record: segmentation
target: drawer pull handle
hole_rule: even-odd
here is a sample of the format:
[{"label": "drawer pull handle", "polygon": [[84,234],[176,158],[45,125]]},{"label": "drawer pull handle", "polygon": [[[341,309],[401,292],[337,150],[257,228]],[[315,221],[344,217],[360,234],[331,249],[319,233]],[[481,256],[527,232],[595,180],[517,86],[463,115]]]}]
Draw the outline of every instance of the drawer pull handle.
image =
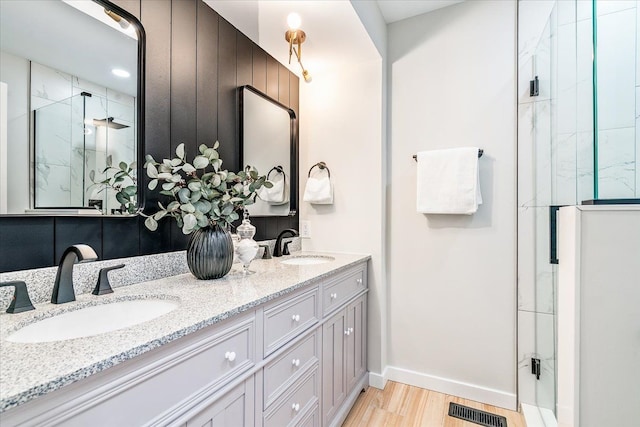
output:
[{"label": "drawer pull handle", "polygon": [[236,358],[236,353],[232,351],[230,352],[226,352],[225,355],[225,360],[226,358],[229,362],[233,362]]},{"label": "drawer pull handle", "polygon": [[300,315],[296,314],[292,315],[292,320],[296,322],[299,322],[300,320]]},{"label": "drawer pull handle", "polygon": [[298,367],[300,364],[300,359],[293,359],[292,361],[292,365],[296,367]]},{"label": "drawer pull handle", "polygon": [[356,281],[356,282],[358,285],[362,285],[363,281],[362,278],[358,278]]},{"label": "drawer pull handle", "polygon": [[331,293],[330,296],[331,299],[337,299],[337,295],[338,297],[337,293]]},{"label": "drawer pull handle", "polygon": [[300,408],[300,405],[298,403],[294,403],[293,405],[292,403],[292,410],[295,410],[293,411],[298,412]]}]

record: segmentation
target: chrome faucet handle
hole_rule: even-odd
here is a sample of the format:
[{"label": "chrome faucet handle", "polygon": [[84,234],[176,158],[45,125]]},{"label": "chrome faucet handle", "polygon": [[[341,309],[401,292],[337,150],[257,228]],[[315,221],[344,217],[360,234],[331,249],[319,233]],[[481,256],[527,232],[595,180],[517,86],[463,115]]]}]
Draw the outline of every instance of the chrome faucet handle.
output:
[{"label": "chrome faucet handle", "polygon": [[260,244],[259,247],[264,248],[264,253],[263,251],[262,259],[270,259],[272,258],[270,250],[270,246],[267,244]]},{"label": "chrome faucet handle", "polygon": [[91,294],[96,295],[102,295],[110,293],[113,293],[113,289],[111,287],[108,277],[107,273],[113,270],[122,268],[126,265],[120,264],[114,266],[102,268],[99,272],[99,276],[95,287]]},{"label": "chrome faucet handle", "polygon": [[12,281],[0,283],[0,287],[14,286],[14,294],[10,304],[5,312],[14,314],[35,309],[30,299],[26,285],[25,281]]}]

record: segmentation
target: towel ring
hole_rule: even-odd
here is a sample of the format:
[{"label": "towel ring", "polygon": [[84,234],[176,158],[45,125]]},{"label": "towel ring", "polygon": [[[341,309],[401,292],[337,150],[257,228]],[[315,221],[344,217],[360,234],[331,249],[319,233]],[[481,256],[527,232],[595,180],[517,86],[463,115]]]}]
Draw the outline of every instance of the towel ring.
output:
[{"label": "towel ring", "polygon": [[312,170],[317,167],[322,170],[326,169],[328,174],[329,179],[330,177],[330,171],[325,162],[322,161],[317,163],[310,168],[308,173],[308,177],[310,177]]},{"label": "towel ring", "polygon": [[282,174],[286,176],[282,166],[275,166],[268,172],[266,177],[267,179],[268,180],[272,172],[276,171],[278,173]]}]

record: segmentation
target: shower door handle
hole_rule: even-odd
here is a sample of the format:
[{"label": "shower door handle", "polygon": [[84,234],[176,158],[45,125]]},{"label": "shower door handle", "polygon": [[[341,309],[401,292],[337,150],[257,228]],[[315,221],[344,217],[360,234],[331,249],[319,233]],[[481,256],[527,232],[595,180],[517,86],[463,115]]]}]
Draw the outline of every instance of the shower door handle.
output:
[{"label": "shower door handle", "polygon": [[557,254],[557,229],[558,219],[557,215],[560,208],[567,205],[549,205],[549,226],[550,248],[550,264],[558,264],[559,260]]}]

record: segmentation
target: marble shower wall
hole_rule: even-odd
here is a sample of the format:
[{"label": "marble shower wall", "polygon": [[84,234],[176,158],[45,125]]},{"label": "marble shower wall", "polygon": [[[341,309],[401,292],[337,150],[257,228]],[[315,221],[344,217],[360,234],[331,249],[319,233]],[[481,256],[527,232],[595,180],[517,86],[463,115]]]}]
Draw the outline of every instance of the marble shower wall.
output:
[{"label": "marble shower wall", "polygon": [[[78,207],[87,206],[90,199],[101,199],[105,211],[120,207],[113,191],[100,191],[99,187],[93,186],[89,176],[92,170],[96,170],[96,180],[104,179],[100,172],[105,168],[107,152],[112,156],[114,166],[123,160],[128,164],[136,159],[135,131],[135,98],[36,63],[31,62],[31,110],[38,110],[35,128],[37,140],[35,154],[35,195],[36,207]],[[121,129],[93,125],[93,119],[105,119],[113,116],[114,122],[129,126]],[[90,98],[81,96],[82,91],[90,93]]]},{"label": "marble shower wall", "polygon": [[598,198],[640,198],[640,125],[640,45],[640,9],[637,1],[596,1],[597,27],[597,93],[598,115]]},{"label": "marble shower wall", "polygon": [[[555,330],[556,312],[555,295],[556,268],[550,262],[549,205],[576,204],[585,199],[593,198],[593,124],[592,113],[591,22],[590,1],[557,1],[519,0],[519,72],[518,198],[518,377],[520,402],[537,406],[555,411],[556,346]],[[539,381],[531,372],[531,358],[541,359],[541,375]],[[539,96],[530,96],[528,83],[537,76],[540,84]]]}]

